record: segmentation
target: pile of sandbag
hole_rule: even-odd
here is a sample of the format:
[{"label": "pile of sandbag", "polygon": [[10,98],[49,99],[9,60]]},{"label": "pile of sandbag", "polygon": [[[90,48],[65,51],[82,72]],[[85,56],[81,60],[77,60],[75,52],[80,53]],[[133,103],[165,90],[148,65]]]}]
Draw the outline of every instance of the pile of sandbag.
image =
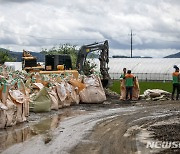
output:
[{"label": "pile of sandbag", "polygon": [[8,80],[2,76],[1,75],[0,84],[0,128],[2,128],[15,125],[16,123],[20,123],[26,121],[26,118],[29,114],[29,98],[27,93],[26,93],[24,84],[22,80],[20,79]]},{"label": "pile of sandbag", "polygon": [[[105,99],[106,101],[106,96],[99,77],[94,75],[93,75],[89,77],[83,76],[83,77],[79,79],[75,79],[71,76],[67,76],[67,78],[63,78],[62,79],[60,75],[51,75],[41,76],[36,73],[36,75],[35,82],[31,84],[30,89],[31,89],[30,98],[30,111],[37,112],[44,112],[49,111],[52,109],[57,110],[60,108],[66,107],[75,104],[79,104],[79,102],[86,103],[102,103]],[[47,78],[46,83],[45,85],[44,83],[44,78]]]},{"label": "pile of sandbag", "polygon": [[168,92],[160,89],[147,89],[146,92],[145,90],[143,95],[140,95],[140,99],[143,100],[150,100],[156,101],[160,100],[158,101],[170,100],[171,98],[171,93]]},{"label": "pile of sandbag", "polygon": [[99,76],[93,75],[89,77],[81,76],[77,79],[73,78],[73,74],[66,74],[65,76],[62,74],[46,74],[32,73],[28,73],[24,71],[21,72],[8,70],[8,68],[0,67],[0,128],[3,128],[7,126],[11,126],[17,123],[21,122],[26,121],[27,116],[29,115],[29,111],[36,112],[47,112],[53,110],[57,110],[60,108],[66,107],[75,104],[79,104],[79,102],[86,103],[101,103],[106,100],[106,96],[100,80]]},{"label": "pile of sandbag", "polygon": [[[35,91],[31,94],[30,95],[30,111],[37,112],[46,112],[52,110],[57,110],[60,108],[66,107],[75,104],[79,104],[80,98],[79,100],[79,96],[76,90],[72,85],[67,82],[63,81],[59,81],[61,82],[55,82],[53,86],[49,87],[44,86],[42,83],[33,83],[34,87],[36,90],[36,93]],[[38,87],[36,88],[35,87]]]},{"label": "pile of sandbag", "polygon": [[31,75],[31,80],[27,79],[27,82],[25,83],[29,89],[30,99],[30,111],[37,112],[46,112],[52,110],[57,110],[60,108],[66,107],[75,104],[79,104],[79,95],[77,89],[68,82],[73,79],[74,80],[72,76],[67,76],[65,79],[61,74],[57,74],[41,75],[37,73],[33,75]]},{"label": "pile of sandbag", "polygon": [[[138,100],[139,98],[140,91],[139,84],[137,77],[136,77],[134,81],[132,95],[133,93],[132,100]],[[126,92],[125,79],[121,79],[123,80],[120,80],[120,100],[126,100]],[[130,97],[128,94],[128,99]]]}]

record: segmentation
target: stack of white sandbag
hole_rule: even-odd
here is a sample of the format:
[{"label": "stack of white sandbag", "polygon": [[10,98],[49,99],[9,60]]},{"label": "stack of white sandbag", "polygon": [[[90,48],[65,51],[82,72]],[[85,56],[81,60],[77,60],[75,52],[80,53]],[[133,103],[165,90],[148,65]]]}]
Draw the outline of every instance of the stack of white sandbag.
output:
[{"label": "stack of white sandbag", "polygon": [[49,84],[42,84],[45,83],[41,80],[39,80],[39,83],[32,83],[33,86],[31,88],[32,94],[30,94],[30,111],[37,112],[46,112],[52,110],[57,110],[60,108],[66,107],[75,104],[79,104],[80,98],[79,100],[79,95],[75,87],[68,83],[66,80],[62,79],[57,81],[58,80],[54,80],[52,81],[50,77],[48,83]]},{"label": "stack of white sandbag", "polygon": [[47,112],[53,110],[57,110],[61,108],[76,104],[83,103],[101,103],[106,100],[106,96],[100,80],[99,76],[93,75],[89,77],[81,76],[77,79],[73,78],[71,74],[64,76],[60,74],[50,74],[42,75],[38,73],[28,73],[24,71],[21,72],[17,71],[13,72],[4,68],[0,67],[0,128],[2,128],[14,125],[18,123],[26,121],[29,115],[29,111],[38,112]]},{"label": "stack of white sandbag", "polygon": [[0,87],[1,85],[0,92],[0,116],[0,128],[2,128],[15,125],[16,123],[20,123],[26,121],[26,118],[29,114],[29,98],[24,85],[23,81],[20,79],[13,80],[9,80],[9,81],[4,78],[1,78]]}]

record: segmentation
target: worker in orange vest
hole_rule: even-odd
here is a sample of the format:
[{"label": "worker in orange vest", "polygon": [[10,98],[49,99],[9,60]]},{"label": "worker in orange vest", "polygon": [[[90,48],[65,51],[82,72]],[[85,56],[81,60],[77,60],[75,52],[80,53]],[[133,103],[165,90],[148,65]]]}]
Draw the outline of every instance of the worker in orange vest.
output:
[{"label": "worker in orange vest", "polygon": [[179,88],[180,84],[180,77],[179,68],[175,65],[174,64],[175,72],[172,73],[173,81],[173,86],[172,97],[171,95],[172,100],[174,100],[174,96],[176,90],[177,91],[176,98],[176,100],[178,100],[180,91],[180,86]]},{"label": "worker in orange vest", "polygon": [[126,93],[126,100],[128,100],[128,94],[130,94],[130,100],[132,100],[132,93],[134,82],[135,77],[133,76],[135,75],[131,74],[131,70],[128,70],[127,73],[124,78],[125,79]]}]

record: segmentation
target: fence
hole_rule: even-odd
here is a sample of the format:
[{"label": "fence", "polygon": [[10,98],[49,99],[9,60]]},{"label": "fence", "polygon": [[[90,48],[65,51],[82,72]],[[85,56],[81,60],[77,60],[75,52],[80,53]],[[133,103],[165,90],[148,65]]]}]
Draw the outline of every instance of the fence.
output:
[{"label": "fence", "polygon": [[[139,80],[144,81],[168,81],[172,80],[172,74],[170,73],[133,73]],[[119,79],[121,75],[121,73],[109,73],[112,80],[113,79]]]}]

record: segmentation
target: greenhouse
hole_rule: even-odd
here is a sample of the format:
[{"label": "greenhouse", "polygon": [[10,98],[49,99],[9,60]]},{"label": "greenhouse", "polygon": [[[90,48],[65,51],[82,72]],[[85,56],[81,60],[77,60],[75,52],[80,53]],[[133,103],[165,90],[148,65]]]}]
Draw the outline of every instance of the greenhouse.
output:
[{"label": "greenhouse", "polygon": [[[127,70],[131,70],[134,75],[140,80],[146,80],[151,81],[149,80],[155,81],[159,80],[163,81],[167,81],[172,80],[172,75],[171,75],[174,70],[173,66],[176,65],[179,67],[180,67],[180,59],[178,58],[110,58],[109,63],[109,73],[112,79],[119,79],[120,76],[122,72],[123,68],[127,68]],[[99,68],[99,63],[98,59],[94,59],[96,60],[92,60],[97,64],[97,68]]]}]

